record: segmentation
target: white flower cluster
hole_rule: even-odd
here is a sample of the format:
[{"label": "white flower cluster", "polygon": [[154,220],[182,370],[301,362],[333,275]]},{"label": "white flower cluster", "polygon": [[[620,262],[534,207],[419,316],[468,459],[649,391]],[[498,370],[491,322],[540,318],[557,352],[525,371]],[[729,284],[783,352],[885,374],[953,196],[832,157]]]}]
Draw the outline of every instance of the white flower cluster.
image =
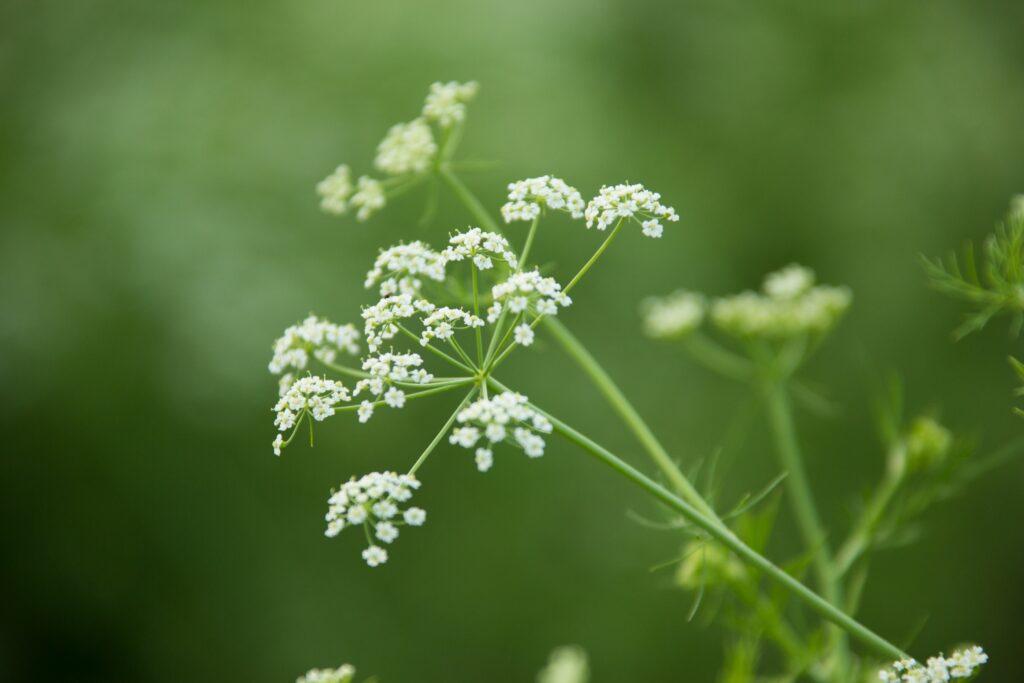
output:
[{"label": "white flower cluster", "polygon": [[422,358],[416,353],[405,354],[384,353],[366,358],[361,367],[371,376],[357,381],[353,394],[357,396],[366,391],[374,397],[373,401],[363,399],[357,411],[359,423],[365,423],[373,416],[375,402],[382,401],[391,408],[403,408],[407,395],[394,383],[425,384],[433,381],[433,375],[421,368]]},{"label": "white flower cluster", "polygon": [[484,321],[477,316],[462,309],[449,307],[439,307],[432,311],[422,322],[424,328],[421,334],[421,345],[426,346],[433,339],[444,340],[451,339],[456,329],[466,329],[484,326]]},{"label": "white flower cluster", "polygon": [[321,197],[321,209],[329,213],[340,215],[345,213],[348,209],[348,200],[354,189],[352,184],[349,166],[343,164],[338,166],[334,172],[318,183],[316,190]]},{"label": "white flower cluster", "polygon": [[296,683],[350,683],[356,673],[356,669],[352,666],[348,664],[344,664],[336,669],[315,669],[311,670],[301,677],[296,679]]},{"label": "white flower cluster", "polygon": [[952,680],[971,678],[980,667],[988,661],[988,656],[979,645],[955,652],[948,658],[941,655],[929,658],[924,665],[912,659],[899,660],[888,667],[879,671],[879,679],[884,683],[946,683]]},{"label": "white flower cluster", "polygon": [[835,326],[852,301],[852,295],[846,287],[814,286],[814,273],[808,269],[793,265],[766,276],[763,287],[764,293],[747,292],[717,300],[711,306],[711,317],[715,324],[724,331],[740,337],[784,338],[810,333],[824,334]]},{"label": "white flower cluster", "polygon": [[383,140],[379,143],[374,164],[379,170],[390,175],[400,175],[423,172],[429,168],[437,151],[437,147],[430,126],[420,117],[408,123],[400,123],[391,127]]},{"label": "white flower cluster", "polygon": [[497,320],[505,305],[512,314],[526,313],[532,305],[538,315],[557,315],[558,306],[566,307],[572,304],[571,298],[562,292],[561,286],[552,278],[542,276],[537,269],[531,271],[514,273],[505,281],[496,285],[492,289],[493,304],[488,308],[488,322],[493,323]]},{"label": "white flower cluster", "polygon": [[465,117],[466,103],[474,97],[478,90],[478,84],[474,80],[463,84],[454,81],[446,83],[435,82],[431,85],[421,114],[427,119],[436,121],[439,126],[446,128],[457,122],[463,121]]},{"label": "white flower cluster", "polygon": [[[358,341],[360,336],[358,331],[352,324],[338,325],[311,315],[299,324],[288,327],[273,346],[273,356],[268,368],[271,373],[280,374],[290,368],[303,371],[308,365],[310,354],[323,362],[332,363],[336,358],[339,351],[354,355],[359,353]],[[291,377],[284,383],[285,389],[290,383]]]},{"label": "white flower cluster", "polygon": [[383,186],[380,182],[367,176],[361,176],[354,187],[348,165],[339,165],[333,173],[318,183],[317,192],[321,197],[321,209],[331,214],[342,215],[352,208],[357,210],[357,220],[365,221],[375,212],[386,205],[386,196]]},{"label": "white flower cluster", "polygon": [[588,683],[590,676],[587,652],[578,646],[563,646],[555,649],[550,655],[548,664],[537,676],[537,683]]},{"label": "white flower cluster", "polygon": [[502,206],[501,212],[506,223],[517,221],[531,221],[540,215],[542,207],[568,212],[575,220],[583,217],[585,204],[579,191],[568,185],[561,179],[545,175],[508,184],[508,202]]},{"label": "white flower cluster", "polygon": [[384,341],[392,339],[399,331],[399,321],[412,317],[419,313],[431,313],[436,306],[423,299],[414,299],[412,295],[404,293],[384,297],[375,304],[364,308],[362,315],[364,322],[364,333],[370,351],[376,351]]},{"label": "white flower cluster", "polygon": [[646,189],[641,184],[619,185],[602,187],[598,195],[589,202],[584,212],[588,229],[594,226],[603,231],[621,219],[631,219],[640,224],[644,235],[654,238],[661,238],[663,231],[662,220],[673,222],[680,220],[674,208],[660,204],[660,194]]},{"label": "white flower cluster", "polygon": [[[546,443],[539,433],[549,434],[552,430],[552,425],[546,418],[529,406],[527,397],[509,390],[490,398],[479,398],[459,412],[456,419],[460,426],[456,427],[449,436],[449,443],[469,449],[475,448],[476,464],[480,472],[488,471],[493,463],[493,446],[498,443],[507,442],[520,448],[531,458],[543,456]],[[488,443],[484,446],[476,447],[482,438]]]},{"label": "white flower cluster", "polygon": [[477,227],[464,232],[455,233],[449,240],[449,246],[441,253],[446,262],[457,262],[468,258],[472,260],[478,270],[488,270],[494,267],[494,259],[506,262],[513,270],[517,265],[517,257],[512,251],[508,242],[504,237],[496,233],[486,232]]},{"label": "white flower cluster", "polygon": [[651,298],[645,301],[642,307],[645,334],[654,338],[667,338],[682,337],[699,328],[703,321],[707,305],[705,297],[698,293],[680,290],[662,298]]},{"label": "white flower cluster", "polygon": [[[319,422],[335,414],[335,404],[351,400],[348,389],[343,386],[341,382],[316,376],[307,376],[295,380],[274,406],[276,415],[275,424],[280,433],[291,429],[306,413]],[[283,434],[278,434],[273,443],[275,455],[280,455],[284,443]]]},{"label": "white flower cluster", "polygon": [[382,251],[375,260],[373,268],[367,274],[364,286],[368,289],[380,283],[380,296],[385,297],[400,293],[417,294],[421,287],[420,277],[425,277],[440,282],[445,280],[445,258],[422,241],[415,241],[408,244],[399,244]]},{"label": "white flower cluster", "polygon": [[[371,533],[380,542],[390,544],[398,537],[400,525],[422,526],[426,518],[425,510],[417,507],[409,507],[403,511],[398,505],[411,499],[414,490],[420,488],[420,483],[413,475],[400,475],[393,472],[374,472],[357,479],[353,478],[334,491],[328,500],[329,508],[325,518],[327,525],[325,535],[333,538],[348,526],[363,527],[368,537]],[[386,562],[388,558],[387,550],[373,542],[361,553],[368,566],[375,567]]]}]

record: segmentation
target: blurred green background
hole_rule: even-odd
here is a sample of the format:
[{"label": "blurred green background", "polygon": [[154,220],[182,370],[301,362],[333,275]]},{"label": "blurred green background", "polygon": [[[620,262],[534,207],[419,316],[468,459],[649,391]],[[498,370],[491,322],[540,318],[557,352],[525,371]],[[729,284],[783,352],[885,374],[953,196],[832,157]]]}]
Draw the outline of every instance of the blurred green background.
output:
[{"label": "blurred green background", "polygon": [[[7,0],[0,7],[0,381],[4,450],[0,496],[0,679],[7,681],[289,681],[309,667],[351,662],[385,682],[530,681],[555,645],[576,642],[589,650],[596,681],[712,681],[721,659],[722,629],[685,618],[692,597],[672,588],[672,571],[650,569],[677,554],[681,538],[631,522],[625,512],[658,513],[627,484],[557,440],[540,462],[504,456],[489,476],[479,476],[466,453],[443,447],[422,472],[429,525],[400,539],[387,566],[371,572],[358,560],[359,539],[322,537],[327,489],[350,474],[408,465],[452,407],[448,397],[380,415],[364,428],[342,418],[323,425],[317,449],[296,447],[272,457],[274,379],[265,372],[273,338],[311,309],[340,322],[357,318],[363,274],[379,248],[403,238],[436,239],[469,218],[449,199],[432,225],[417,228],[423,196],[405,197],[367,225],[320,214],[312,187],[341,161],[368,171],[374,148],[390,124],[415,117],[431,80],[480,80],[461,156],[501,162],[468,181],[495,210],[508,180],[553,172],[591,195],[601,184],[631,179],[657,189],[683,216],[657,244],[628,233],[580,289],[565,319],[592,348],[688,468],[732,435],[745,393],[692,365],[677,348],[650,343],[639,332],[637,301],[681,287],[723,294],[758,285],[763,272],[796,260],[855,290],[855,308],[807,373],[845,407],[835,420],[798,415],[812,473],[833,528],[846,529],[854,500],[880,472],[883,457],[868,420],[869,374],[897,368],[906,379],[913,409],[939,407],[946,423],[993,448],[1019,434],[1006,355],[1015,348],[1002,323],[955,345],[949,335],[964,309],[929,290],[915,255],[936,254],[989,231],[1024,184],[1024,5],[1012,2],[515,2],[151,2]],[[1018,460],[929,515],[928,534],[918,545],[879,556],[861,615],[867,623],[924,655],[973,638],[994,657],[984,681],[1023,681],[1024,466]],[[524,391],[639,464],[647,462],[607,408],[556,348],[542,343],[513,366]],[[758,421],[720,479],[728,498],[759,487],[778,471]],[[538,246],[563,279],[596,247],[597,234],[555,219]],[[784,517],[772,550],[780,556],[793,546],[792,524]]]}]

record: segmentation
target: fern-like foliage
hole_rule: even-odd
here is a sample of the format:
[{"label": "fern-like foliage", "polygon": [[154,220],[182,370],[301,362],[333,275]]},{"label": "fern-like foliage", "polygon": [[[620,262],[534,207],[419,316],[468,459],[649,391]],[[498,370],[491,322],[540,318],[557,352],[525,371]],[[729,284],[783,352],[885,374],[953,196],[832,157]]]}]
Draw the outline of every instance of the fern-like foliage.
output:
[{"label": "fern-like foliage", "polygon": [[981,329],[994,317],[1001,314],[1011,314],[1013,334],[1019,334],[1024,320],[1024,195],[1014,198],[1007,219],[983,242],[980,265],[976,256],[974,246],[969,242],[960,254],[950,253],[945,259],[922,257],[923,264],[935,289],[951,296],[971,303],[975,309],[955,331],[954,336],[958,339]]}]

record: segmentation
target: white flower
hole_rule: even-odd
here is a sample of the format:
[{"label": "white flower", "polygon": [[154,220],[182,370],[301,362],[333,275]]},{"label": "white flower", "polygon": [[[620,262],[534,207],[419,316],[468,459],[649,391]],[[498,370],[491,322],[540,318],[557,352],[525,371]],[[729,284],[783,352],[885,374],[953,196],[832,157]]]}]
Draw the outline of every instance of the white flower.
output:
[{"label": "white flower", "polygon": [[[334,406],[341,402],[350,400],[350,393],[340,382],[315,376],[307,376],[294,381],[284,395],[280,397],[274,408],[276,414],[275,425],[281,433],[290,429],[307,414],[316,420],[321,421],[336,413]],[[274,441],[275,454],[278,454],[283,442]]]},{"label": "white flower", "polygon": [[316,190],[321,197],[321,210],[338,215],[344,214],[348,208],[348,200],[353,191],[350,170],[347,165],[339,165],[334,172],[318,183]]},{"label": "white flower", "polygon": [[458,308],[442,307],[434,310],[422,321],[424,328],[421,334],[420,342],[424,347],[433,339],[446,340],[452,337],[457,329],[466,329],[484,326],[484,321],[475,315]]},{"label": "white flower", "polygon": [[315,669],[311,670],[304,675],[296,680],[296,683],[351,683],[356,671],[354,667],[348,664],[344,664],[336,669]]},{"label": "white flower", "polygon": [[378,146],[374,164],[379,170],[390,175],[400,175],[423,172],[430,166],[437,151],[437,147],[430,128],[423,119],[418,118],[408,123],[400,123],[391,127],[385,137]]},{"label": "white flower", "polygon": [[508,242],[504,237],[496,233],[482,231],[480,228],[473,228],[463,232],[457,232],[449,240],[449,246],[441,254],[447,262],[461,261],[467,258],[471,259],[478,270],[488,270],[493,267],[493,259],[504,261],[511,268],[517,268],[517,257],[512,251]]},{"label": "white flower", "polygon": [[465,117],[465,104],[475,96],[478,90],[478,84],[473,81],[462,83],[453,81],[448,83],[435,82],[430,87],[422,112],[424,118],[435,121],[443,128],[447,128],[454,123],[463,121]]},{"label": "white flower", "polygon": [[806,293],[815,285],[815,275],[811,269],[796,264],[792,264],[782,269],[771,273],[766,276],[763,285],[764,292],[771,297],[783,299],[791,299]]},{"label": "white flower", "polygon": [[507,224],[516,221],[531,221],[539,215],[542,207],[567,212],[575,219],[583,218],[585,204],[578,190],[568,185],[561,179],[545,175],[508,184],[508,202],[500,209]]},{"label": "white flower", "polygon": [[424,299],[418,299],[407,293],[382,297],[376,304],[363,309],[362,316],[364,320],[364,332],[370,351],[377,351],[382,343],[395,337],[400,331],[399,327],[400,321],[414,316],[420,313],[429,313],[433,311],[435,306]]},{"label": "white flower", "polygon": [[421,526],[425,523],[426,517],[426,513],[423,509],[416,507],[410,507],[405,511],[403,516],[405,523],[411,526]]},{"label": "white flower", "polygon": [[376,567],[388,561],[388,554],[386,550],[376,545],[371,545],[362,552],[362,556],[369,567]]},{"label": "white flower", "polygon": [[528,398],[515,392],[504,392],[490,398],[479,398],[459,412],[456,419],[460,426],[456,427],[449,436],[449,442],[467,449],[474,448],[482,437],[489,445],[475,449],[476,461],[479,471],[487,471],[493,463],[492,446],[497,443],[508,443],[521,449],[530,457],[538,457],[544,454],[545,442],[540,435],[552,432],[552,426],[547,419],[528,405]]},{"label": "white flower", "polygon": [[912,659],[899,660],[879,671],[878,678],[885,683],[947,683],[952,680],[972,677],[980,667],[988,661],[988,657],[980,646],[975,646],[955,652],[947,658],[942,655],[929,658],[924,666]]},{"label": "white flower", "polygon": [[[288,327],[273,346],[273,357],[268,366],[269,371],[274,374],[280,374],[290,367],[299,370],[305,370],[311,354],[322,362],[333,363],[339,351],[355,356],[359,351],[358,341],[360,336],[358,331],[352,324],[338,325],[311,315],[299,324]],[[282,386],[282,396],[288,387]]]},{"label": "white flower", "polygon": [[664,338],[681,337],[700,327],[704,317],[706,308],[706,300],[701,294],[679,290],[663,298],[651,298],[645,301],[642,306],[645,333],[652,338]]},{"label": "white flower", "polygon": [[278,433],[272,443],[274,453],[277,457],[281,455],[281,450],[283,446],[283,434]]},{"label": "white flower", "polygon": [[660,204],[660,194],[648,190],[639,184],[622,184],[602,187],[598,195],[589,202],[584,212],[588,228],[596,226],[598,230],[605,230],[620,220],[629,219],[641,224],[643,234],[649,237],[657,238],[662,235],[662,220],[673,222],[680,220],[674,208]]},{"label": "white flower", "polygon": [[534,332],[529,325],[524,323],[517,326],[514,331],[514,339],[516,343],[525,346],[529,346],[533,343],[535,335]]},{"label": "white flower", "polygon": [[372,416],[374,411],[374,404],[367,400],[363,400],[357,410],[358,421],[361,423],[367,423]]},{"label": "white flower", "polygon": [[399,532],[396,526],[389,522],[380,522],[375,525],[375,536],[384,543],[391,543],[399,536]]},{"label": "white flower", "polygon": [[475,460],[477,467],[480,472],[486,472],[493,466],[493,453],[491,449],[481,447],[476,449],[475,454]]},{"label": "white flower", "polygon": [[532,271],[512,273],[508,279],[492,288],[492,296],[494,303],[488,310],[488,322],[494,323],[498,319],[503,305],[507,305],[509,311],[516,314],[526,312],[532,303],[538,315],[557,315],[558,306],[566,307],[572,304],[571,299],[563,293],[560,285],[552,278],[542,276],[536,269]]},{"label": "white flower", "polygon": [[406,399],[405,393],[401,390],[395,387],[391,387],[384,393],[384,400],[387,405],[393,408],[401,408],[404,406]]},{"label": "white flower", "polygon": [[784,270],[766,276],[764,287],[765,293],[744,292],[738,295],[716,300],[711,306],[711,317],[715,324],[724,331],[739,337],[785,338],[809,333],[824,334],[834,327],[850,305],[853,296],[846,287],[813,286],[813,275],[811,271],[790,265]]},{"label": "white flower", "polygon": [[587,683],[589,679],[589,668],[587,654],[583,649],[577,646],[564,646],[556,649],[551,653],[547,666],[538,674],[537,683]]},{"label": "white flower", "polygon": [[368,289],[380,282],[380,296],[386,297],[398,294],[416,295],[421,287],[420,276],[439,282],[445,281],[445,260],[440,253],[435,251],[422,241],[415,241],[408,244],[399,244],[382,251],[375,260],[373,268],[367,274],[364,286]]},{"label": "white flower", "polygon": [[365,221],[375,212],[383,208],[386,203],[386,195],[381,182],[367,176],[361,176],[357,182],[357,190],[352,196],[350,202],[353,207],[357,208],[356,220]]},{"label": "white flower", "polygon": [[[327,524],[325,535],[332,538],[348,527],[364,527],[367,534],[371,530],[378,540],[384,543],[392,543],[399,535],[397,524],[391,520],[401,514],[406,523],[413,527],[424,524],[426,514],[421,508],[411,507],[403,512],[399,507],[399,503],[410,500],[413,491],[419,488],[420,483],[413,475],[400,475],[393,472],[374,472],[357,479],[353,477],[331,493],[328,502],[328,511],[325,517]],[[363,557],[371,567],[387,562],[387,554],[382,548],[371,544],[363,553]]]}]

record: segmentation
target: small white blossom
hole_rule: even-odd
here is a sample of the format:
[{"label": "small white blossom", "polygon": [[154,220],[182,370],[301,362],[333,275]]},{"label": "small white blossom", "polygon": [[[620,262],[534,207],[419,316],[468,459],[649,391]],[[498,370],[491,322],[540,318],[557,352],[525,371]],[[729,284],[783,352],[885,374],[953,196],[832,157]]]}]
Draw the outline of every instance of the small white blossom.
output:
[{"label": "small white blossom", "polygon": [[563,293],[560,285],[552,278],[542,276],[536,269],[532,271],[512,273],[508,279],[492,287],[492,296],[494,303],[488,310],[488,322],[493,323],[498,319],[504,304],[510,312],[516,314],[527,312],[531,303],[538,315],[556,315],[559,306],[564,307],[571,305],[571,299]]},{"label": "small white blossom", "polygon": [[529,346],[533,343],[535,336],[534,332],[529,325],[524,323],[517,326],[514,331],[514,339],[515,343],[525,346]]},{"label": "small white blossom", "polygon": [[521,449],[530,457],[538,457],[544,454],[545,443],[540,434],[549,434],[553,427],[546,418],[529,406],[527,397],[515,392],[504,392],[490,398],[479,398],[458,413],[455,420],[460,424],[450,433],[449,442],[467,449],[475,448],[482,438],[489,444],[475,450],[477,467],[481,471],[487,471],[493,463],[492,446],[497,443],[508,443]]},{"label": "small white blossom", "polygon": [[356,671],[354,667],[348,664],[344,664],[336,669],[315,669],[311,670],[304,675],[296,680],[296,683],[351,683]]},{"label": "small white blossom", "polygon": [[565,646],[555,649],[551,654],[547,666],[538,674],[537,683],[587,683],[590,677],[587,654],[583,649],[577,646]]},{"label": "small white blossom", "polygon": [[598,195],[589,202],[584,212],[587,228],[594,227],[603,231],[621,219],[630,219],[640,224],[644,235],[655,238],[662,236],[662,221],[674,222],[680,220],[675,209],[660,203],[660,194],[648,190],[639,184],[622,184],[602,187]]},{"label": "small white blossom", "polygon": [[418,118],[408,123],[400,123],[391,127],[385,137],[378,146],[374,164],[379,170],[390,175],[400,175],[423,172],[429,168],[438,149],[429,125],[422,119]]},{"label": "small white blossom", "polygon": [[281,450],[283,446],[283,434],[278,433],[272,443],[274,453],[277,457],[281,455]]},{"label": "small white blossom", "polygon": [[[391,543],[396,540],[399,534],[397,523],[391,520],[400,515],[409,526],[421,526],[425,520],[425,513],[421,508],[411,507],[403,512],[397,504],[410,499],[413,491],[419,488],[420,483],[413,475],[400,475],[393,472],[374,472],[357,479],[353,477],[331,493],[328,502],[326,537],[334,537],[349,526],[366,528],[368,534],[370,529],[377,539],[384,543]],[[387,561],[387,553],[377,545],[371,545],[363,551],[363,557],[369,566],[374,567]]]},{"label": "small white blossom", "polygon": [[506,223],[517,221],[531,221],[539,215],[543,207],[554,210],[565,211],[575,219],[583,218],[585,204],[578,190],[568,185],[561,179],[545,175],[508,184],[508,202],[500,209]]},{"label": "small white blossom", "polygon": [[404,512],[403,516],[405,523],[411,526],[421,526],[425,523],[426,517],[426,513],[423,509],[416,507],[410,507]]},{"label": "small white blossom", "polygon": [[679,290],[663,298],[650,298],[642,304],[644,330],[647,335],[653,338],[665,338],[682,337],[701,326],[706,308],[706,301],[702,294]]},{"label": "small white blossom", "polygon": [[[352,324],[338,325],[311,315],[299,324],[288,327],[273,346],[273,357],[268,366],[269,371],[274,374],[280,374],[289,368],[305,370],[311,355],[326,363],[333,363],[339,351],[355,356],[359,351],[358,341],[360,336],[358,331]],[[281,390],[286,391],[288,387],[282,382]]]},{"label": "small white blossom", "polygon": [[375,260],[373,268],[367,274],[364,286],[368,289],[380,283],[380,296],[386,297],[398,294],[416,295],[421,287],[421,276],[442,283],[445,279],[445,260],[440,253],[435,251],[422,241],[415,241],[408,244],[399,244],[382,251]]},{"label": "small white blossom", "polygon": [[[340,382],[315,376],[307,376],[293,382],[286,393],[280,397],[274,408],[276,414],[275,425],[280,432],[287,431],[296,425],[307,414],[319,422],[335,414],[335,407],[338,403],[350,400],[349,391]],[[277,456],[284,441],[275,440],[273,447]]]},{"label": "small white blossom", "polygon": [[810,269],[797,264],[792,264],[780,270],[769,274],[765,278],[763,285],[764,292],[771,297],[782,299],[791,299],[806,293],[815,285],[815,273]]},{"label": "small white blossom", "polygon": [[447,262],[457,262],[467,258],[472,259],[477,269],[482,270],[490,270],[493,266],[493,259],[504,261],[511,268],[517,268],[517,257],[512,251],[508,242],[504,237],[496,233],[486,232],[478,228],[472,228],[464,232],[455,233],[449,240],[449,246],[441,253]]},{"label": "small white blossom", "polygon": [[454,123],[463,121],[465,117],[465,104],[475,96],[478,90],[478,84],[473,81],[462,83],[453,81],[446,83],[435,82],[431,85],[422,112],[424,118],[435,121],[443,128],[447,128]]},{"label": "small white blossom", "polygon": [[491,449],[482,447],[475,450],[475,460],[477,468],[481,472],[486,472],[493,466],[493,452]]},{"label": "small white blossom", "polygon": [[381,182],[367,176],[361,176],[357,182],[357,188],[350,200],[351,206],[357,209],[356,218],[360,221],[366,221],[372,214],[386,206],[386,193]]},{"label": "small white blossom", "polygon": [[421,334],[420,343],[425,347],[432,339],[445,340],[450,339],[456,330],[480,327],[484,326],[484,321],[475,315],[459,308],[443,307],[434,310],[426,317],[421,320],[424,328]]},{"label": "small white blossom", "polygon": [[401,408],[404,406],[406,399],[405,393],[401,390],[395,387],[390,387],[384,394],[383,399],[388,406],[394,408]]},{"label": "small white blossom", "polygon": [[362,552],[362,556],[369,567],[376,567],[388,561],[388,554],[386,550],[376,545],[371,545]]},{"label": "small white blossom", "polygon": [[746,292],[733,296],[716,300],[711,306],[711,318],[721,330],[740,337],[785,338],[809,333],[824,334],[834,327],[850,305],[853,296],[846,287],[815,286],[812,271],[790,265],[782,271],[770,274],[765,278],[764,293]]},{"label": "small white blossom", "polygon": [[384,543],[391,543],[399,536],[399,532],[396,526],[389,522],[380,522],[375,525],[375,536]]},{"label": "small white blossom", "polygon": [[[421,368],[422,358],[416,353],[402,354],[388,352],[367,357],[362,364],[362,369],[371,376],[360,380],[355,385],[353,396],[365,393],[373,394],[375,401],[382,401],[391,408],[402,408],[406,401],[406,394],[395,386],[394,383],[425,384],[433,380],[433,376]],[[358,410],[359,422],[364,423],[369,420],[373,413],[373,403],[365,399]]]},{"label": "small white blossom", "polygon": [[972,678],[979,668],[988,661],[988,656],[979,645],[955,652],[948,658],[941,655],[929,658],[924,666],[912,658],[899,660],[878,672],[878,679],[884,683],[947,683],[952,680]]},{"label": "small white blossom", "polygon": [[364,333],[370,351],[376,351],[384,341],[392,339],[401,331],[398,326],[401,320],[407,319],[421,313],[429,313],[436,309],[434,305],[424,299],[414,298],[411,294],[404,293],[384,297],[375,304],[363,309],[362,316],[364,320]]},{"label": "small white blossom", "polygon": [[321,197],[321,209],[326,212],[338,215],[344,214],[348,209],[348,201],[353,191],[350,169],[347,165],[339,165],[334,172],[318,183],[316,190]]}]

